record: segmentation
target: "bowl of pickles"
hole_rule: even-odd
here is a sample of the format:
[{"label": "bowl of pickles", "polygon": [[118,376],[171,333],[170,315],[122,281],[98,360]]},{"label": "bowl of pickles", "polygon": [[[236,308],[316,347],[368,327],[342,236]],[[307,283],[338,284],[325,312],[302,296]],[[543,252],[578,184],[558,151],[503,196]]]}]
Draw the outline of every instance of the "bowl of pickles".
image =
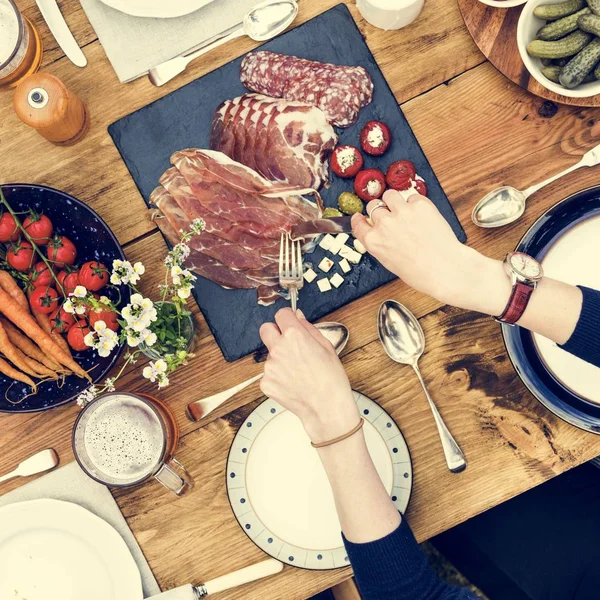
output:
[{"label": "bowl of pickles", "polygon": [[600,0],[528,0],[523,9],[518,22],[517,33],[518,49],[524,64],[532,77],[547,89],[563,96],[584,98],[600,94]]}]

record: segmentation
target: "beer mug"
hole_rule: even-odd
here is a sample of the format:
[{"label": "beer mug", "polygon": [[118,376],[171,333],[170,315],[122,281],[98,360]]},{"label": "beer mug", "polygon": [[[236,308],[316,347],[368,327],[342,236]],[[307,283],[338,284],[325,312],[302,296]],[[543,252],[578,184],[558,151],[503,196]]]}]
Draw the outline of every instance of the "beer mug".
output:
[{"label": "beer mug", "polygon": [[72,440],[74,455],[84,472],[93,479],[110,487],[121,488],[135,486],[153,477],[178,496],[186,494],[193,486],[193,480],[187,471],[174,457],[179,438],[179,430],[174,415],[164,403],[150,396],[121,392],[112,392],[100,396],[83,408],[74,425]]}]

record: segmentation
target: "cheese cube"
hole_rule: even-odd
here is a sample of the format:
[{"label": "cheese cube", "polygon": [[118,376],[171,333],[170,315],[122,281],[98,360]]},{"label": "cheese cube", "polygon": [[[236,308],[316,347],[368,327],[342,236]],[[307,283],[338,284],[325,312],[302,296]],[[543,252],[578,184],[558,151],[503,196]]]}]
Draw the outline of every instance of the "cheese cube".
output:
[{"label": "cheese cube", "polygon": [[334,242],[330,246],[329,250],[333,255],[338,254],[340,249],[346,242],[349,238],[349,235],[346,233],[340,233],[334,238]]},{"label": "cheese cube", "polygon": [[343,258],[339,263],[339,265],[341,269],[344,273],[346,273],[350,272],[351,268],[350,264],[346,258]]},{"label": "cheese cube", "polygon": [[344,281],[344,279],[339,273],[335,273],[330,279],[330,283],[336,288],[339,288],[340,286]]},{"label": "cheese cube", "polygon": [[330,234],[326,234],[321,240],[318,245],[323,249],[328,251],[335,242],[335,238]]},{"label": "cheese cube", "polygon": [[355,250],[361,254],[365,254],[366,253],[366,249],[362,243],[357,239],[354,239],[353,243],[354,247]]},{"label": "cheese cube", "polygon": [[328,279],[324,278],[317,281],[318,289],[319,287],[320,292],[326,292],[332,290],[331,285]]},{"label": "cheese cube", "polygon": [[330,270],[333,265],[334,264],[332,260],[326,257],[324,257],[319,264],[318,267],[320,270],[326,273]]},{"label": "cheese cube", "polygon": [[343,245],[338,254],[343,258],[347,259],[351,263],[358,264],[362,257],[362,255],[346,245]]},{"label": "cheese cube", "polygon": [[317,275],[315,271],[311,268],[309,268],[309,269],[305,271],[303,276],[306,282],[308,283],[312,283],[317,277]]}]

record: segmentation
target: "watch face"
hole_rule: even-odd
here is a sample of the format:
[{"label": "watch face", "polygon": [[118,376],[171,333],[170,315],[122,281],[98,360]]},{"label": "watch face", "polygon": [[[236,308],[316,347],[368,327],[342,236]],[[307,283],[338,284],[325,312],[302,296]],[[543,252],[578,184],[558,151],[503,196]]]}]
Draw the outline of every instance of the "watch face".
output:
[{"label": "watch face", "polygon": [[520,275],[533,280],[539,279],[542,275],[542,269],[540,263],[525,253],[515,252],[510,255],[509,259],[511,267]]}]

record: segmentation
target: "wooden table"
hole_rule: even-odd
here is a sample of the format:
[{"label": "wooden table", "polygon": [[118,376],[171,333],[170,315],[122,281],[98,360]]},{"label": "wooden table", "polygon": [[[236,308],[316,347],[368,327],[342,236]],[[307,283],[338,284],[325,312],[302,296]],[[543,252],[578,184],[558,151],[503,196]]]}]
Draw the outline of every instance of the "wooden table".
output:
[{"label": "wooden table", "polygon": [[[351,338],[343,360],[354,387],[381,403],[397,419],[410,447],[414,465],[414,491],[407,515],[419,540],[427,539],[600,454],[600,439],[564,423],[541,406],[520,382],[507,357],[498,325],[489,318],[443,306],[395,281],[329,316],[350,326]],[[404,31],[384,32],[366,24],[352,4],[352,11],[475,248],[499,259],[514,246],[525,231],[546,209],[568,194],[598,182],[599,168],[577,171],[530,199],[524,219],[511,227],[489,231],[474,228],[469,218],[473,203],[489,190],[504,183],[525,187],[577,161],[585,150],[600,140],[600,109],[573,109],[542,101],[503,78],[480,54],[467,32],[453,0],[428,0],[418,21]],[[81,71],[65,59],[32,0],[16,0],[40,30],[46,47],[43,68],[59,77],[86,102],[92,116],[92,129],[83,142],[72,148],[54,147],[16,119],[10,92],[0,92],[0,181],[32,182],[61,188],[88,203],[108,221],[131,260],[143,260],[147,268],[142,287],[148,294],[155,292],[166,248],[161,236],[145,216],[146,208],[106,130],[110,123],[255,47],[249,39],[238,40],[208,54],[165,88],[156,89],[145,79],[120,85],[78,1],[59,1],[70,26],[90,63]],[[196,309],[199,340],[195,358],[160,395],[174,409],[183,432],[179,459],[190,468],[197,484],[191,495],[179,500],[155,482],[115,496],[163,589],[212,578],[265,558],[235,522],[226,496],[224,470],[227,451],[239,425],[261,396],[256,385],[245,391],[200,426],[185,419],[184,408],[189,401],[221,390],[261,372],[250,356],[230,365],[223,358]],[[432,415],[409,367],[398,366],[387,359],[377,337],[375,315],[380,302],[388,297],[402,301],[420,317],[429,346],[420,364],[430,391],[470,462],[466,472],[455,476],[447,471]],[[0,473],[45,446],[57,448],[63,463],[71,461],[70,432],[79,408],[72,404],[49,412],[26,415],[0,415]],[[281,575],[219,597],[301,600],[352,575],[349,569],[318,573],[286,567]],[[139,363],[120,383],[121,390],[153,392],[155,388],[141,379]],[[333,0],[301,0],[299,23],[336,4]],[[0,486],[1,494],[23,483],[15,480]]]}]

